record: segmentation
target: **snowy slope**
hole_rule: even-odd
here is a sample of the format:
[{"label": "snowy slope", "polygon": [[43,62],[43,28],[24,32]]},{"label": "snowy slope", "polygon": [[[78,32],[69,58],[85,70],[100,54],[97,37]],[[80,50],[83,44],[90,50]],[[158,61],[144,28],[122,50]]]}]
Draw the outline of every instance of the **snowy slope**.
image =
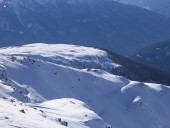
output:
[{"label": "snowy slope", "polygon": [[[1,112],[0,119],[0,126],[3,128],[9,127],[12,128],[20,127],[23,128],[48,128],[46,127],[55,128],[81,128],[93,128],[97,127],[99,128],[103,128],[108,125],[96,114],[88,108],[86,107],[84,103],[74,99],[62,99],[51,101],[45,102],[41,104],[37,105],[30,104],[28,105],[23,104],[17,101],[13,102],[6,100],[0,99],[0,114]],[[69,122],[68,126],[65,122]]]},{"label": "snowy slope", "polygon": [[152,43],[164,40],[169,39],[170,35],[170,18],[163,16],[141,8],[122,4],[115,2],[112,0],[6,0],[0,4],[0,46],[4,46],[17,45],[35,42],[60,43],[64,43],[80,45],[87,46],[92,46],[109,49],[120,54],[126,55],[135,51]]},{"label": "snowy slope", "polygon": [[168,16],[170,16],[170,0],[113,0],[119,2],[126,4],[138,6],[152,11]]},{"label": "snowy slope", "polygon": [[[1,73],[0,90],[1,94],[0,103],[0,126],[7,127],[24,127],[29,128],[52,127],[64,128],[67,121],[69,128],[109,128],[109,123],[114,128],[134,127],[137,128],[165,128],[170,127],[169,119],[170,115],[169,107],[170,89],[169,87],[162,85],[147,83],[143,83],[132,81],[120,76],[114,75],[108,72],[104,67],[114,66],[113,67],[121,66],[108,58],[106,52],[98,49],[80,46],[57,44],[59,45],[42,44],[31,44],[19,47],[9,47],[0,49],[0,61]],[[87,67],[83,68],[79,68],[79,64],[72,64],[69,60],[76,60],[76,59],[83,62]],[[93,64],[93,68],[87,69],[89,63]]]}]

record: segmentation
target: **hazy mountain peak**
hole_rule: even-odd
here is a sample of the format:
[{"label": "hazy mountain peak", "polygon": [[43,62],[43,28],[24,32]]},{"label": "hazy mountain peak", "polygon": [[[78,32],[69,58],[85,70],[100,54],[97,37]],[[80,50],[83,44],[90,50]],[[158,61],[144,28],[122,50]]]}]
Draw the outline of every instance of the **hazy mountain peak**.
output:
[{"label": "hazy mountain peak", "polygon": [[170,0],[113,0],[119,2],[126,4],[138,6],[152,11],[168,16],[170,16]]}]

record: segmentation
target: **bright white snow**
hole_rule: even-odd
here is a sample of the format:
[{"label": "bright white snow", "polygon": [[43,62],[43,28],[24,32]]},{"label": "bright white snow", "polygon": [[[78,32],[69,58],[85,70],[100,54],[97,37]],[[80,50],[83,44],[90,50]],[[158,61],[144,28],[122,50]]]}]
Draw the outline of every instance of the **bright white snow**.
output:
[{"label": "bright white snow", "polygon": [[131,81],[123,77],[117,76],[109,73],[107,68],[110,68],[116,66],[120,66],[108,58],[106,52],[98,49],[72,45],[57,44],[55,45],[38,43],[36,44],[25,45],[20,47],[9,47],[0,49],[0,98],[0,126],[5,127],[48,128],[46,127],[53,128],[53,127],[62,128],[66,127],[73,128],[109,128],[109,124],[114,128],[166,128],[170,127],[169,119],[170,117],[170,113],[169,109],[170,105],[169,101],[170,97],[170,88],[163,85],[161,85]]}]

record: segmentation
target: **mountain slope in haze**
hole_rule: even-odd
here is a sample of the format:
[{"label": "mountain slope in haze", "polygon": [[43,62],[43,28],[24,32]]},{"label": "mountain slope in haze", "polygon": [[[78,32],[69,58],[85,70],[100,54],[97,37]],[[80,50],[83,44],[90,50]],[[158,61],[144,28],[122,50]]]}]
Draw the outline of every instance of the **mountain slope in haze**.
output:
[{"label": "mountain slope in haze", "polygon": [[126,4],[138,6],[152,11],[168,16],[170,16],[170,0],[113,0],[119,2]]},{"label": "mountain slope in haze", "polygon": [[163,71],[160,69],[158,69],[155,67],[150,66],[152,65],[148,65],[139,61],[138,63],[136,60],[129,59],[125,57],[123,57],[110,51],[106,50],[109,58],[120,65],[122,65],[118,67],[114,67],[111,71],[111,73],[121,76],[123,76],[131,80],[133,80],[143,82],[161,83],[162,84],[170,85],[170,73],[167,71]]},{"label": "mountain slope in haze", "polygon": [[142,49],[140,50],[130,57],[132,59],[141,63],[143,63],[151,66],[161,70],[163,71],[170,72],[170,40],[165,41],[161,42],[160,42],[150,46]]},{"label": "mountain slope in haze", "polygon": [[[6,127],[24,127],[28,128],[53,127],[66,128],[66,124],[68,128],[110,128],[110,124],[113,128],[132,127],[144,128],[161,127],[159,128],[170,127],[169,119],[170,115],[169,107],[170,89],[169,87],[163,85],[150,83],[141,83],[136,81],[132,81],[120,76],[110,74],[107,68],[122,66],[109,58],[107,52],[98,49],[80,46],[59,44],[58,45],[42,44],[30,44],[19,47],[9,47],[0,49],[0,65],[1,69],[0,94],[0,112],[2,113],[0,116],[0,125]],[[11,110],[7,110],[10,106]]]},{"label": "mountain slope in haze", "polygon": [[115,2],[112,0],[85,0],[87,1],[79,0],[13,0],[6,0],[1,4],[0,11],[0,46],[4,46],[24,44],[32,42],[63,43],[68,43],[81,45],[92,46],[108,49],[116,52],[120,54],[126,55],[135,51],[140,48],[159,41],[168,39],[170,36],[170,18],[165,17],[137,7],[125,5]]}]

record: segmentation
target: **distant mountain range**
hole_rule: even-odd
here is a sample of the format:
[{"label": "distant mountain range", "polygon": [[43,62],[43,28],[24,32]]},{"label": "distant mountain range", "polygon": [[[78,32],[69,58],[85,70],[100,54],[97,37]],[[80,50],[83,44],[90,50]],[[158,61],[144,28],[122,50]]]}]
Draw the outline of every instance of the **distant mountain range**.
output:
[{"label": "distant mountain range", "polygon": [[170,40],[168,40],[166,41],[160,42],[150,46],[142,49],[140,50],[130,57],[130,58],[139,62],[142,63],[146,64],[163,71],[170,72]]},{"label": "distant mountain range", "polygon": [[138,6],[152,11],[168,16],[170,16],[170,0],[113,0],[119,2],[126,4]]},{"label": "distant mountain range", "polygon": [[[148,64],[144,62],[144,63],[141,61],[137,61],[136,63],[136,59],[132,60],[128,59],[124,57],[109,51],[107,51],[108,57],[115,62],[122,66],[112,68],[112,70],[110,70],[110,73],[115,74],[121,76],[123,76],[131,80],[143,82],[148,82],[159,83],[167,85],[170,85],[170,70],[161,70],[161,68],[157,68],[157,67],[152,65],[154,65],[154,62],[148,65]],[[166,67],[170,66],[166,63],[163,64],[166,65]],[[164,61],[161,61],[162,65]],[[166,68],[161,67],[164,69]],[[169,59],[168,62],[170,62]],[[158,61],[157,63],[159,63]]]},{"label": "distant mountain range", "polygon": [[114,0],[1,0],[0,6],[0,46],[18,45],[23,44],[36,42],[57,43],[66,43],[82,45],[89,46],[93,46],[108,49],[115,52],[123,55],[127,55],[134,52],[139,49],[159,41],[169,39],[170,35],[170,18],[156,14],[150,11],[137,7],[126,5],[121,4],[113,1]]}]

